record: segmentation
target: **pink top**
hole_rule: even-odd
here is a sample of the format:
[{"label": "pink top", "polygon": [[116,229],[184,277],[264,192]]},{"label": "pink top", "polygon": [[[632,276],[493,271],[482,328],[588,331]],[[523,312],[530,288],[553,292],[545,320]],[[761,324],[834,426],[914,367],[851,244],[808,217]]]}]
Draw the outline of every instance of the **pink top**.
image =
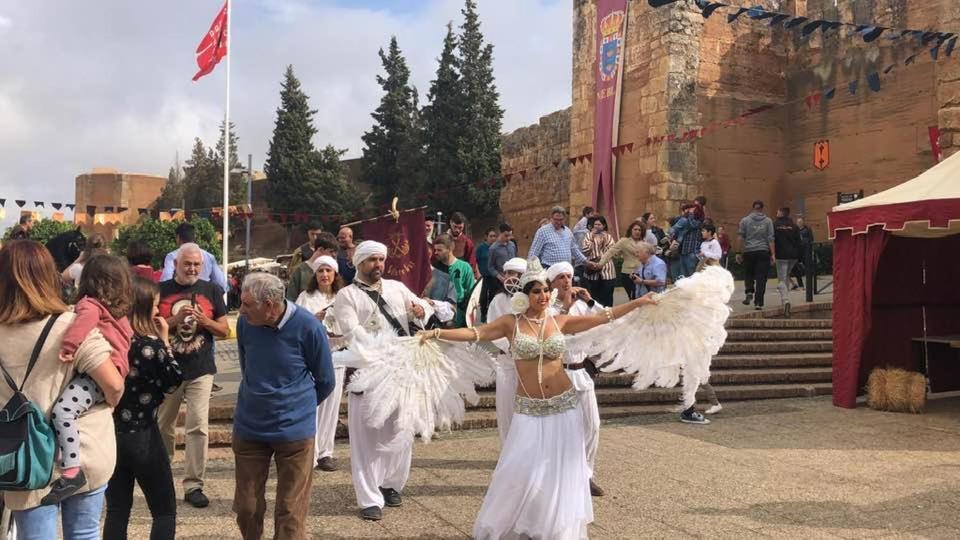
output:
[{"label": "pink top", "polygon": [[80,345],[94,328],[98,328],[111,347],[110,359],[117,368],[121,376],[125,378],[129,370],[128,354],[133,333],[133,331],[126,316],[116,320],[103,305],[95,299],[88,297],[83,297],[75,306],[75,318],[73,322],[64,334],[61,350],[61,355],[74,355]]}]

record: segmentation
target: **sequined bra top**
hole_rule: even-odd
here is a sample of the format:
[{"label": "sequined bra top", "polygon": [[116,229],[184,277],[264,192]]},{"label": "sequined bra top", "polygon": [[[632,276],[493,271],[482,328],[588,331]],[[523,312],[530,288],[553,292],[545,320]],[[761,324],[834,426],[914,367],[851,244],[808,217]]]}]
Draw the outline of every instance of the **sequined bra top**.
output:
[{"label": "sequined bra top", "polygon": [[542,358],[557,359],[562,357],[567,348],[564,336],[554,318],[550,317],[557,329],[556,333],[547,338],[542,340],[530,335],[522,333],[519,329],[519,315],[515,320],[515,330],[511,350],[514,360],[538,360]]}]

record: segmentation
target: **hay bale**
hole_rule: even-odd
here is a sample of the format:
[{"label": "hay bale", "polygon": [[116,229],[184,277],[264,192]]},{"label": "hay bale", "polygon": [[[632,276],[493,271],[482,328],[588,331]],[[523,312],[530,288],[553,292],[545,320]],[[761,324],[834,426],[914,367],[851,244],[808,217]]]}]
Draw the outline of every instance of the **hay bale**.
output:
[{"label": "hay bale", "polygon": [[876,368],[869,374],[867,386],[867,405],[873,409],[885,411],[919,413],[924,410],[926,399],[926,379],[923,374],[899,369],[890,369]]}]

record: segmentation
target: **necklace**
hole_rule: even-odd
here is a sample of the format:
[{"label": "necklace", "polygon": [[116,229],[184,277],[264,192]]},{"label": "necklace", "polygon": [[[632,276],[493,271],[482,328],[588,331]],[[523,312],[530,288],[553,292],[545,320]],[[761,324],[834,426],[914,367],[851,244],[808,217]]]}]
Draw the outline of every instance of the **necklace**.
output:
[{"label": "necklace", "polygon": [[529,317],[525,314],[521,314],[523,318],[530,323],[536,324],[538,325],[542,325],[544,321],[544,318],[533,318]]}]

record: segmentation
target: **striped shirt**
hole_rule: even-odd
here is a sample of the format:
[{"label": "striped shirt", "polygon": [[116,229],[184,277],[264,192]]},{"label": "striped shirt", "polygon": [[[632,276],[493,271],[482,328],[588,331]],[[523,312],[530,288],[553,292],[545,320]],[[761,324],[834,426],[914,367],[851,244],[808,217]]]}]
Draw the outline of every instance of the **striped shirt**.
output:
[{"label": "striped shirt", "polygon": [[[614,240],[609,233],[598,234],[590,233],[585,238],[583,242],[583,251],[588,259],[597,262],[609,251],[614,244]],[[608,260],[602,267],[600,272],[585,271],[585,277],[590,280],[611,280],[616,279],[616,271],[615,266],[612,260]]]},{"label": "striped shirt", "polygon": [[571,229],[565,226],[557,231],[550,222],[538,228],[528,254],[528,259],[539,258],[543,266],[547,267],[562,262],[571,262],[576,266],[586,263],[586,258],[574,241],[574,237]]}]

